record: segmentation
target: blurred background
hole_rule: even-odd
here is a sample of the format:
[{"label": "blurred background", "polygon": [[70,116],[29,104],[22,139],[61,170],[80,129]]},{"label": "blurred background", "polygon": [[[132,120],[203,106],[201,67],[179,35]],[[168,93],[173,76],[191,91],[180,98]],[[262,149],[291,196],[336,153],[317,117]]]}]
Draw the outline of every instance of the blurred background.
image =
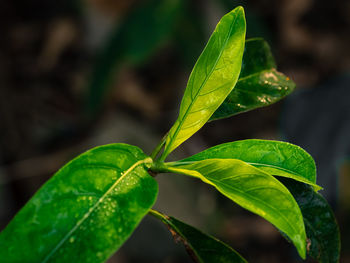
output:
[{"label": "blurred background", "polygon": [[[322,1],[310,0],[257,0],[253,1],[209,0],[65,0],[58,1],[20,0],[2,0],[0,4],[0,230],[4,228],[15,214],[45,181],[66,162],[91,147],[114,142],[121,142],[137,145],[149,153],[174,122],[187,79],[194,64],[220,17],[238,5],[244,5],[247,19],[247,37],[263,37],[268,41],[276,58],[278,69],[296,82],[296,91],[282,102],[231,118],[209,123],[172,155],[173,159],[185,157],[217,144],[242,139],[255,138],[285,140],[301,146],[315,158],[318,169],[318,183],[325,188],[322,192],[334,209],[340,226],[342,237],[342,262],[350,262],[350,161],[350,2],[345,0]],[[251,262],[300,262],[294,249],[271,224],[237,206],[208,186],[198,181],[181,176],[159,175],[160,193],[155,207],[221,239],[229,244]],[[152,218],[146,217],[132,237],[108,262],[162,262],[166,263],[191,262],[182,246],[174,243],[166,228]]]}]

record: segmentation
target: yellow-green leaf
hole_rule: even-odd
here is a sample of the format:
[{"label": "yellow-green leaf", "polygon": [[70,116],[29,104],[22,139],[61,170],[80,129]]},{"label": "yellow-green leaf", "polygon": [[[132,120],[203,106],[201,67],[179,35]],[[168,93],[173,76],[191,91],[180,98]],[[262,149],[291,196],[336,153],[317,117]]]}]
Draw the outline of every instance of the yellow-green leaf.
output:
[{"label": "yellow-green leaf", "polygon": [[161,160],[165,159],[167,155],[201,128],[221,104],[234,87],[237,81],[241,68],[242,59],[244,48],[245,34],[246,28],[243,7],[238,7],[226,15],[221,19],[194,67],[189,79],[181,104],[178,118],[173,126],[170,130],[167,137],[164,151]]},{"label": "yellow-green leaf", "polygon": [[304,150],[298,146],[285,142],[269,140],[250,139],[248,140],[242,140],[221,144],[205,150],[181,161],[181,162],[196,161],[215,158],[226,159],[239,159],[272,175],[287,177],[313,186],[316,191],[322,189],[320,186],[316,185],[316,167],[313,158]]},{"label": "yellow-green leaf", "polygon": [[234,159],[209,159],[200,161],[181,163],[182,162],[170,163],[163,169],[172,172],[179,173],[195,177],[213,186],[224,195],[244,208],[259,215],[269,221],[290,238],[297,249],[301,257],[305,259],[306,253],[306,237],[304,224],[302,215],[298,205],[291,194],[285,186],[272,176],[242,161]]}]

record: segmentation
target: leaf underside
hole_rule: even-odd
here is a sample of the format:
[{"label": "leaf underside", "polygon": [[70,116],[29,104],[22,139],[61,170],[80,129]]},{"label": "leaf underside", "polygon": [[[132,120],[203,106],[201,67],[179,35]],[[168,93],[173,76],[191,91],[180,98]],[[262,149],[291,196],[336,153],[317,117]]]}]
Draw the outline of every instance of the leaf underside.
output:
[{"label": "leaf underside", "polygon": [[180,161],[181,162],[189,162],[215,158],[224,159],[238,159],[243,161],[272,175],[286,177],[312,185],[316,191],[322,188],[316,185],[316,167],[313,158],[304,150],[298,146],[285,142],[255,139],[250,139],[231,142],[218,145],[205,150],[192,156]]},{"label": "leaf underside", "polygon": [[328,204],[326,200],[319,194],[315,192],[307,185],[290,180],[286,178],[281,178],[282,183],[290,190],[298,204],[302,212],[304,218],[306,233],[310,243],[308,250],[308,255],[314,259],[321,263],[334,263],[339,262],[340,252],[340,235],[338,225],[335,217],[330,206]]},{"label": "leaf underside", "polygon": [[296,247],[301,257],[305,259],[306,237],[302,215],[298,206],[292,195],[285,186],[272,176],[242,161],[235,159],[208,159],[204,160],[184,163],[179,162],[175,163],[169,163],[166,169],[171,172],[179,173],[195,177],[213,186],[224,195],[244,208],[263,217],[274,225],[288,236]]},{"label": "leaf underside", "polygon": [[243,56],[242,69],[238,80],[235,87],[218,109],[215,112],[209,120],[213,120],[225,118],[244,112],[258,108],[270,105],[280,100],[292,92],[295,87],[295,83],[283,74],[277,71],[274,59],[269,46],[263,39],[251,39],[246,41],[245,46],[245,50]]},{"label": "leaf underside", "polygon": [[225,263],[229,262],[236,263],[245,263],[247,262],[241,255],[226,244],[219,240],[211,236],[206,234],[191,226],[176,219],[176,218],[167,216],[156,211],[153,212],[157,214],[156,218],[157,217],[173,231],[170,232],[174,232],[181,237],[180,238],[191,257],[197,262],[202,263],[210,263],[214,262],[219,263]]},{"label": "leaf underside", "polygon": [[181,104],[178,118],[173,126],[170,130],[167,137],[164,151],[161,160],[165,159],[167,155],[195,133],[207,122],[210,117],[221,104],[234,87],[238,78],[241,68],[245,37],[245,21],[244,12],[242,7],[238,7],[226,15],[221,19],[194,67],[189,79]]},{"label": "leaf underside", "polygon": [[103,262],[125,242],[154,203],[158,192],[158,186],[156,182],[147,172],[145,167],[152,160],[136,147],[123,144],[112,144],[95,148],[79,156],[60,169],[32,198],[20,211],[0,235],[0,258],[6,259],[8,263],[13,262]]}]

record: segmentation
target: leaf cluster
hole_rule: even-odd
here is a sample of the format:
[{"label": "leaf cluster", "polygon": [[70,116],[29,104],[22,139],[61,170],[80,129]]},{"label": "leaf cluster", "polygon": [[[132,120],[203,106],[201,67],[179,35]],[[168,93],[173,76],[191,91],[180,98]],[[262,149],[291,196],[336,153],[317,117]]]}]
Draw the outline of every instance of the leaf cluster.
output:
[{"label": "leaf cluster", "polygon": [[339,258],[339,231],[331,210],[325,201],[317,191],[321,189],[316,183],[316,168],[312,157],[298,146],[283,142],[262,140],[245,140],[221,144],[179,161],[165,162],[168,155],[201,128],[205,123],[271,104],[281,99],[292,91],[295,85],[289,78],[278,71],[268,44],[262,39],[245,39],[246,26],[243,7],[238,7],[221,19],[194,67],[189,79],[181,104],[177,120],[149,157],[138,147],[119,143],[97,147],[82,154],[61,168],[31,199],[0,234],[0,258],[5,262],[104,262],[127,240],[145,215],[149,213],[167,225],[173,234],[182,241],[194,260],[198,262],[247,262],[241,255],[224,243],[180,221],[152,209],[158,194],[158,184],[153,175],[161,173],[175,173],[196,178],[212,186],[222,194],[244,208],[266,219],[282,232],[295,246],[301,258],[305,259],[307,254],[321,262],[337,262]]}]

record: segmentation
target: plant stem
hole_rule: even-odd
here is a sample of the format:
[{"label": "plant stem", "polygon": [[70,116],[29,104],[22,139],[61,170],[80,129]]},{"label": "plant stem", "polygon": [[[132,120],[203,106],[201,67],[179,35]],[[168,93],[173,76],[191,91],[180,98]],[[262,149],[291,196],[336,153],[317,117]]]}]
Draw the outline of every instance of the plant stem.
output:
[{"label": "plant stem", "polygon": [[165,144],[166,139],[167,135],[166,133],[165,136],[164,136],[156,147],[151,154],[150,158],[151,157],[154,160],[162,149]]},{"label": "plant stem", "polygon": [[160,161],[164,162],[167,156],[167,155],[163,152],[159,159]]},{"label": "plant stem", "polygon": [[149,214],[156,218],[162,220],[160,221],[164,221],[164,215],[163,215],[159,212],[155,210],[151,209],[149,210]]}]

